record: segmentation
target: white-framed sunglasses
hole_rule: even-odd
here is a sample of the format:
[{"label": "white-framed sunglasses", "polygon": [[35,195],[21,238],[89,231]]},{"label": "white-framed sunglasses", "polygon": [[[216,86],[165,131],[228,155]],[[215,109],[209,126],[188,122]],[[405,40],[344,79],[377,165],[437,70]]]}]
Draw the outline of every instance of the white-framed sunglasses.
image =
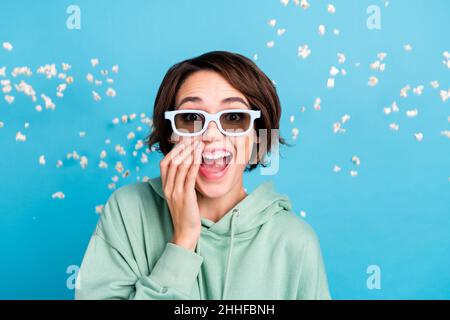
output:
[{"label": "white-framed sunglasses", "polygon": [[202,110],[182,109],[183,110],[165,111],[165,118],[171,121],[172,129],[176,135],[188,137],[197,136],[203,134],[206,130],[210,122],[213,121],[216,123],[219,130],[222,134],[229,136],[242,136],[248,134],[253,128],[254,120],[261,117],[261,110],[235,109],[225,109],[213,114],[207,112]]}]

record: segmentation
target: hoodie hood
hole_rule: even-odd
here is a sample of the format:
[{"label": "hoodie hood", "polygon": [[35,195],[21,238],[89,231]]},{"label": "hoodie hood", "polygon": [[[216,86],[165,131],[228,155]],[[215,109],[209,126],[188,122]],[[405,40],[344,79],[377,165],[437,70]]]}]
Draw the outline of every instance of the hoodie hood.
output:
[{"label": "hoodie hood", "polygon": [[[229,241],[227,264],[225,270],[225,278],[223,286],[222,299],[226,299],[228,287],[229,275],[232,271],[230,268],[233,257],[233,249],[235,236],[259,227],[267,222],[276,215],[283,212],[291,211],[292,206],[287,196],[276,192],[272,181],[266,181],[256,188],[226,213],[219,221],[215,222],[205,218],[201,217],[202,230],[206,229],[215,234],[224,237],[224,241]],[[161,177],[150,179],[149,183],[159,196],[165,199],[162,187]],[[200,300],[204,297],[202,272],[200,268],[200,273],[197,280],[199,284],[200,296]],[[201,253],[201,242],[199,238],[195,252],[200,255]]]}]

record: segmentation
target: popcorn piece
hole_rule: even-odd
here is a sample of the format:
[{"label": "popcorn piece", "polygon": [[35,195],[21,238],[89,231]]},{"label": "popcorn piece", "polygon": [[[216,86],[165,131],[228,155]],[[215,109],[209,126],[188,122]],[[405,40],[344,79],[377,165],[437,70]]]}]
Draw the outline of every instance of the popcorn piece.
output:
[{"label": "popcorn piece", "polygon": [[341,121],[343,125],[344,124],[350,120],[350,115],[346,114],[345,115],[341,117]]},{"label": "popcorn piece", "polygon": [[53,199],[63,199],[65,198],[65,194],[63,192],[59,191],[52,194],[52,196]]},{"label": "popcorn piece", "polygon": [[300,3],[301,8],[305,10],[309,8],[310,6],[309,2],[306,0],[301,0]]},{"label": "popcorn piece", "polygon": [[90,60],[92,67],[96,67],[99,63],[99,59],[98,58],[94,58]]},{"label": "popcorn piece", "polygon": [[280,0],[280,3],[284,5],[285,6],[287,6],[289,2],[289,0]]},{"label": "popcorn piece", "polygon": [[324,36],[326,31],[326,27],[323,25],[319,25],[318,29],[318,33],[320,36]]},{"label": "popcorn piece", "polygon": [[292,135],[292,139],[296,140],[298,136],[299,132],[299,129],[297,128],[293,128],[291,132]]},{"label": "popcorn piece", "polygon": [[79,134],[80,137],[83,138],[86,136],[86,132],[84,131],[80,131]]},{"label": "popcorn piece", "polygon": [[135,133],[134,132],[130,132],[127,136],[128,141],[129,140],[133,140],[135,137]]},{"label": "popcorn piece", "polygon": [[107,169],[108,167],[108,165],[105,161],[101,160],[100,160],[99,164],[99,168],[103,169]]},{"label": "popcorn piece", "polygon": [[359,157],[355,155],[351,158],[352,163],[358,166],[359,166],[361,162]]},{"label": "popcorn piece", "polygon": [[300,211],[300,216],[303,218],[307,217],[306,216],[306,212],[304,211]]},{"label": "popcorn piece", "polygon": [[415,139],[419,142],[421,142],[423,139],[423,133],[419,132],[418,133],[414,133]]},{"label": "popcorn piece", "polygon": [[266,44],[267,47],[269,48],[273,48],[275,44],[275,42],[273,41],[268,41]]},{"label": "popcorn piece", "polygon": [[124,114],[123,116],[122,114],[121,120],[123,124],[126,124],[128,121],[128,116]]},{"label": "popcorn piece", "polygon": [[108,88],[106,92],[106,95],[110,97],[115,97],[116,95],[116,91],[112,88]]},{"label": "popcorn piece", "polygon": [[334,165],[333,170],[336,174],[337,173],[341,171],[341,167],[337,165]]},{"label": "popcorn piece", "polygon": [[336,10],[334,5],[332,4],[328,4],[327,9],[328,13],[333,14],[335,14]]},{"label": "popcorn piece", "polygon": [[29,68],[25,66],[21,67],[15,67],[11,73],[13,77],[16,77],[20,75],[28,76],[28,77],[32,75],[30,68]]},{"label": "popcorn piece", "polygon": [[302,57],[300,58],[304,59],[308,58],[311,53],[311,51],[308,46],[309,45],[298,46],[298,57]]},{"label": "popcorn piece", "polygon": [[400,96],[404,98],[408,97],[408,92],[411,88],[411,86],[409,85],[407,85],[401,89],[400,92]]},{"label": "popcorn piece", "polygon": [[119,71],[119,67],[116,63],[116,65],[113,65],[111,69],[113,73],[118,73]]},{"label": "popcorn piece", "polygon": [[0,128],[3,128],[4,126],[4,122],[0,121]]},{"label": "popcorn piece", "polygon": [[107,154],[108,153],[104,150],[102,150],[100,154],[100,158],[102,159],[106,158]]},{"label": "popcorn piece", "polygon": [[377,85],[378,83],[378,78],[374,76],[372,76],[369,78],[368,85],[372,87],[373,87]]},{"label": "popcorn piece", "polygon": [[430,84],[432,87],[432,88],[436,89],[439,88],[439,83],[436,79],[435,81],[431,81]]},{"label": "popcorn piece", "polygon": [[81,165],[82,169],[85,169],[87,167],[88,163],[88,158],[85,156],[81,156],[80,161],[80,167]]},{"label": "popcorn piece", "polygon": [[51,98],[47,97],[45,94],[41,94],[41,98],[44,100],[45,104],[45,108],[48,109],[55,110],[56,106],[55,105],[52,101]]},{"label": "popcorn piece", "polygon": [[391,123],[389,126],[391,130],[396,131],[400,130],[399,129],[399,125],[396,123]]},{"label": "popcorn piece", "polygon": [[16,134],[16,141],[21,142],[25,142],[27,137],[19,131]]},{"label": "popcorn piece", "polygon": [[15,98],[14,96],[6,95],[5,94],[4,98],[7,103],[12,104],[14,102]]},{"label": "popcorn piece", "polygon": [[43,109],[41,105],[37,105],[35,108],[37,112],[42,112]]},{"label": "popcorn piece", "polygon": [[57,160],[56,167],[59,168],[63,166],[63,162],[61,160]]},{"label": "popcorn piece", "polygon": [[412,45],[410,44],[405,44],[407,45],[403,45],[405,46],[403,47],[406,52],[409,52],[413,50]]},{"label": "popcorn piece", "polygon": [[271,27],[275,27],[277,21],[275,20],[277,19],[271,19],[268,21],[268,25]]},{"label": "popcorn piece", "polygon": [[123,165],[121,161],[117,161],[115,166],[115,170],[119,173],[122,173],[124,169]]},{"label": "popcorn piece", "polygon": [[406,112],[406,116],[410,118],[415,117],[418,115],[418,110],[416,109],[412,109],[414,110],[407,110]]},{"label": "popcorn piece", "polygon": [[332,66],[330,70],[330,74],[333,78],[334,77],[339,74],[339,69],[338,69],[334,66]]},{"label": "popcorn piece", "polygon": [[354,170],[352,170],[351,169],[350,174],[352,177],[356,177],[358,174],[358,172]]},{"label": "popcorn piece", "polygon": [[6,67],[4,66],[0,68],[0,76],[5,77],[6,75]]},{"label": "popcorn piece", "polygon": [[95,91],[92,91],[92,94],[94,101],[99,101],[101,100],[101,96]]},{"label": "popcorn piece", "polygon": [[344,54],[340,53],[337,54],[338,58],[338,63],[340,64],[344,64],[346,60],[346,56]]},{"label": "popcorn piece", "polygon": [[449,91],[443,90],[440,91],[440,96],[442,101],[445,102],[450,98],[450,89],[447,90]]},{"label": "popcorn piece", "polygon": [[321,110],[321,98],[316,98],[314,104],[314,109],[318,111]]},{"label": "popcorn piece", "polygon": [[140,162],[144,164],[148,163],[148,158],[146,154],[144,153],[141,154]]},{"label": "popcorn piece", "polygon": [[97,205],[99,206],[95,206],[95,213],[98,214],[102,214],[104,209],[104,205]]},{"label": "popcorn piece", "polygon": [[39,163],[40,165],[44,165],[46,164],[46,160],[44,155],[41,155],[39,158]]},{"label": "popcorn piece", "polygon": [[11,43],[9,42],[3,42],[2,47],[3,45],[4,50],[8,51],[12,51],[13,49],[13,47]]},{"label": "popcorn piece", "polygon": [[94,76],[90,73],[89,72],[86,76],[86,80],[91,83],[93,83],[94,79]]},{"label": "popcorn piece", "polygon": [[446,137],[450,139],[450,130],[444,130],[446,131],[441,131],[441,135]]},{"label": "popcorn piece", "polygon": [[285,28],[281,28],[277,30],[277,35],[280,36],[284,35],[286,31],[286,29]]},{"label": "popcorn piece", "polygon": [[413,87],[413,92],[414,94],[419,96],[422,95],[424,88],[424,86],[422,85],[420,85],[418,86],[414,88]]},{"label": "popcorn piece", "polygon": [[381,61],[382,61],[387,57],[387,53],[382,52],[377,54],[377,58]]},{"label": "popcorn piece", "polygon": [[289,119],[289,120],[292,124],[295,120],[295,119],[294,115],[291,115]]},{"label": "popcorn piece", "polygon": [[340,35],[340,31],[337,29],[333,29],[333,33],[335,36],[339,36]]},{"label": "popcorn piece", "polygon": [[335,79],[333,78],[328,78],[327,83],[327,88],[332,89],[330,88],[334,88],[335,83]]}]

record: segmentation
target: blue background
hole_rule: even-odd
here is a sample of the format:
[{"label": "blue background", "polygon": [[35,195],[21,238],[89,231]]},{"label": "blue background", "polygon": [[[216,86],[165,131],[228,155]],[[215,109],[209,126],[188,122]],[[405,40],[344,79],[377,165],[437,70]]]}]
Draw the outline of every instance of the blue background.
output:
[{"label": "blue background", "polygon": [[[0,42],[9,41],[15,46],[11,53],[0,48],[0,67],[7,66],[7,77],[14,85],[22,79],[33,85],[38,97],[44,92],[57,104],[56,111],[35,112],[34,108],[38,103],[12,89],[16,101],[10,105],[0,98],[0,119],[5,125],[0,130],[1,155],[0,160],[0,299],[72,299],[74,291],[66,286],[69,265],[79,265],[98,218],[94,207],[105,202],[112,190],[106,187],[115,173],[114,164],[120,160],[132,172],[128,178],[120,178],[117,187],[136,182],[138,176],[159,176],[159,154],[149,154],[149,164],[142,165],[140,174],[133,171],[140,161],[131,155],[136,139],[145,137],[149,129],[137,119],[127,124],[111,125],[112,118],[133,113],[151,115],[156,91],[167,69],[176,62],[212,50],[228,50],[241,53],[251,58],[258,55],[256,62],[276,83],[283,109],[281,132],[295,147],[281,147],[282,158],[278,175],[262,177],[257,170],[245,176],[246,187],[252,189],[264,180],[274,180],[277,190],[290,196],[296,213],[307,212],[305,220],[313,226],[319,236],[327,270],[332,297],[336,299],[450,299],[450,140],[439,133],[449,129],[450,105],[439,98],[439,90],[450,88],[449,69],[442,64],[442,53],[449,49],[450,3],[444,0],[424,1],[394,0],[386,8],[382,0],[332,0],[338,11],[333,16],[327,12],[327,1],[310,0],[309,10],[303,10],[291,1],[286,7],[277,0],[265,1],[199,1],[30,1],[0,1]],[[62,61],[73,65],[68,72],[75,80],[61,100],[55,96],[58,79],[47,80],[35,72],[38,66],[54,62],[60,71]],[[117,97],[105,97],[106,84],[96,87],[85,80],[88,71],[101,80],[100,69],[108,69],[119,63],[120,71],[112,76]],[[68,30],[66,9],[72,3],[81,8],[81,30]],[[381,8],[381,30],[368,30],[366,9],[373,3]],[[375,264],[381,268],[381,290],[368,290],[366,268]],[[424,95],[399,98],[400,89],[408,84],[425,86]],[[334,89],[327,89],[326,82],[332,65],[347,69],[347,76],[337,76]],[[376,60],[378,52],[387,52],[386,72],[371,71],[369,64]],[[345,114],[351,115],[346,134],[334,134],[331,126]],[[85,171],[74,161],[66,160],[66,154],[74,150],[90,159]],[[33,77],[11,77],[14,66],[29,66],[33,71]],[[307,43],[313,52],[305,61],[297,57],[297,47]],[[107,150],[109,169],[97,168],[101,149]],[[395,100],[401,112],[387,116],[382,111]],[[124,145],[128,153],[123,158],[113,151],[116,144]],[[409,119],[405,115],[405,110],[419,108],[419,117]],[[369,87],[366,82],[372,74],[380,79],[378,86]],[[27,142],[15,142],[16,131],[27,134]],[[337,64],[337,52],[345,53],[347,60],[342,66]],[[67,197],[63,200],[50,198],[55,191],[63,191]],[[328,27],[325,36],[318,36],[317,29],[321,23]],[[322,98],[321,111],[313,110],[316,97]],[[401,124],[398,133],[388,128],[392,121]],[[92,99],[92,89],[103,95],[98,103]],[[357,167],[350,160],[354,154],[360,157],[361,165]],[[291,131],[295,126],[300,132],[296,141],[291,138]],[[413,134],[420,131],[425,135],[422,142],[416,141]],[[428,83],[437,79],[442,87],[434,90]],[[132,130],[138,135],[133,141],[127,141],[126,136]],[[91,68],[90,58],[100,58],[97,68]],[[37,160],[43,153],[48,163],[41,167]],[[278,20],[274,29],[268,25],[269,18]],[[276,33],[277,28],[286,28],[286,33],[279,37]],[[402,47],[409,42],[414,48],[407,53]],[[65,165],[58,169],[54,166],[59,158]],[[332,172],[335,164],[342,167],[341,173]],[[348,172],[354,168],[359,175],[352,178]],[[333,27],[340,30],[339,37],[332,34]],[[276,42],[272,49],[265,45],[271,40]],[[135,131],[138,124],[145,129],[141,132]],[[86,131],[86,137],[80,138],[79,131]],[[24,129],[24,122],[30,122],[30,128]],[[293,124],[289,120],[290,115],[296,116]]]}]

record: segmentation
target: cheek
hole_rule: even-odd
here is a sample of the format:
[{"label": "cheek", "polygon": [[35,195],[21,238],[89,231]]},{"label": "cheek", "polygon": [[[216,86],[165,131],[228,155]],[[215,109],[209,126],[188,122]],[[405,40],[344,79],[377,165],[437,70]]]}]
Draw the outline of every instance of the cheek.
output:
[{"label": "cheek", "polygon": [[237,137],[232,140],[231,144],[235,151],[235,158],[233,162],[233,164],[234,164],[240,167],[245,167],[248,163],[250,160],[252,153],[253,146],[254,140],[254,136],[250,135],[246,135],[248,136],[241,137]]}]

